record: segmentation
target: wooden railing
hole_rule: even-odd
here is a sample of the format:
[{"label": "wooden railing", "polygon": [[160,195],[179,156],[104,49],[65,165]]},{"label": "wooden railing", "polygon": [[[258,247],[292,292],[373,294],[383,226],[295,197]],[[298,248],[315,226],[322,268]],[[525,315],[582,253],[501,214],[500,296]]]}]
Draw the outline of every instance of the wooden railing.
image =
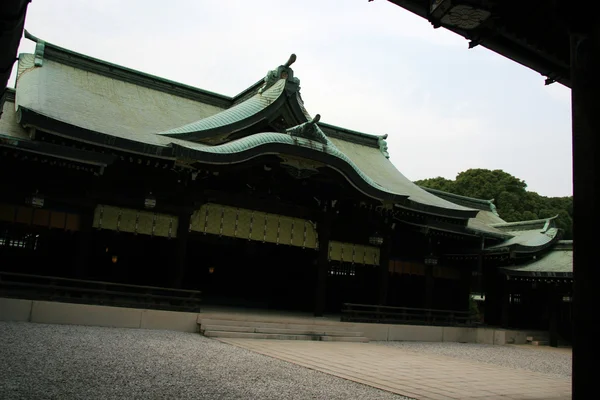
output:
[{"label": "wooden railing", "polygon": [[200,312],[201,292],[197,291],[104,282],[55,277],[4,272],[0,272],[0,297],[8,297],[35,300],[42,300],[123,307],[195,312]]},{"label": "wooden railing", "polygon": [[354,304],[346,303],[343,304],[341,320],[347,322],[383,323],[392,324],[404,324],[427,325],[450,326],[472,326],[476,325],[476,319],[474,315],[467,311],[456,311],[429,309],[372,305]]}]

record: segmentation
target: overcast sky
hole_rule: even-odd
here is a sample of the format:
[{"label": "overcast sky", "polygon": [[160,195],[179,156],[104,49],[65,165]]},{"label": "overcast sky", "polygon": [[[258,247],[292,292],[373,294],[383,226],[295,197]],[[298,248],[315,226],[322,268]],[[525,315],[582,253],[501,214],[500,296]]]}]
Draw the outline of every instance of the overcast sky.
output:
[{"label": "overcast sky", "polygon": [[[264,76],[268,70],[284,63],[293,51],[299,58],[292,68],[301,82],[301,91],[307,110],[312,114],[320,113],[324,122],[372,134],[389,134],[388,143],[392,162],[411,180],[440,176],[453,180],[459,172],[472,168],[501,169],[526,181],[528,189],[546,196],[572,196],[570,90],[558,84],[544,86],[544,77],[480,46],[468,51],[466,39],[442,29],[435,29],[426,21],[385,0],[211,0],[118,0],[35,0],[29,5],[25,29],[48,42],[107,61],[229,96],[237,94]],[[19,52],[33,52],[33,44],[24,38]]]}]

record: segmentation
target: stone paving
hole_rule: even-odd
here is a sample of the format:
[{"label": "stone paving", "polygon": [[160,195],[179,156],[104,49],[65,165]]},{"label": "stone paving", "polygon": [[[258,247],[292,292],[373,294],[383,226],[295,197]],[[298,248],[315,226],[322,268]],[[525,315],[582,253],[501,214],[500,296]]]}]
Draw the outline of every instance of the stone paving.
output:
[{"label": "stone paving", "polygon": [[357,343],[240,339],[219,339],[223,342],[319,371],[416,399],[433,400],[463,399],[470,400],[571,399],[571,380],[529,371],[437,355],[416,353],[397,348],[367,343]]}]

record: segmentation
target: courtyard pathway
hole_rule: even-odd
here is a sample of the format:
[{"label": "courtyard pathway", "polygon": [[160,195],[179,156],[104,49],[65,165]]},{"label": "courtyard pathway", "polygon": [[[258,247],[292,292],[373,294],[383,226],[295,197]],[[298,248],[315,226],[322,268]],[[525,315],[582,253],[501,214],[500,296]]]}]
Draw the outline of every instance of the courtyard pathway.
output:
[{"label": "courtyard pathway", "polygon": [[418,353],[399,348],[374,344],[333,342],[264,340],[246,339],[219,339],[223,342],[329,374],[405,396],[417,399],[432,400],[467,399],[471,400],[558,399],[571,399],[571,380],[522,369],[517,369],[439,355]]}]

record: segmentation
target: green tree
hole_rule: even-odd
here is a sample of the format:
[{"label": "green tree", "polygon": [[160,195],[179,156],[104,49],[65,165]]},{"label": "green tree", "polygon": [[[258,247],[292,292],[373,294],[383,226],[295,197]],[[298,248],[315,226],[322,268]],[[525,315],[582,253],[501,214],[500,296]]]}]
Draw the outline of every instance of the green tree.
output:
[{"label": "green tree", "polygon": [[464,196],[489,200],[493,199],[500,216],[508,222],[539,219],[557,216],[555,222],[557,227],[563,229],[565,239],[572,239],[573,209],[573,197],[544,197],[535,192],[527,191],[526,182],[501,170],[475,169],[469,169],[458,174],[455,180],[451,180],[439,177],[415,181],[418,185]]}]

